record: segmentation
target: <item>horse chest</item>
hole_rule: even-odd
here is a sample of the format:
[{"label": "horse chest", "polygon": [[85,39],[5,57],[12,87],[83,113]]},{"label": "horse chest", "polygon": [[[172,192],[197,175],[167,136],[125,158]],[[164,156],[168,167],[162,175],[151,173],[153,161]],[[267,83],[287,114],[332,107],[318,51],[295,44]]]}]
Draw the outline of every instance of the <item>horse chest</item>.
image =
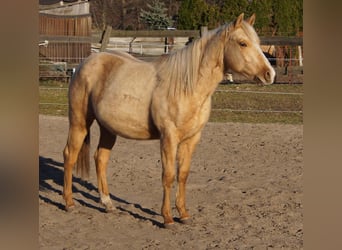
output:
[{"label": "horse chest", "polygon": [[203,103],[202,103],[195,105],[191,105],[185,108],[188,109],[183,113],[186,115],[180,116],[182,118],[177,122],[177,126],[180,138],[185,138],[190,137],[195,134],[197,133],[204,127],[208,120],[210,115],[211,103],[210,98]]}]

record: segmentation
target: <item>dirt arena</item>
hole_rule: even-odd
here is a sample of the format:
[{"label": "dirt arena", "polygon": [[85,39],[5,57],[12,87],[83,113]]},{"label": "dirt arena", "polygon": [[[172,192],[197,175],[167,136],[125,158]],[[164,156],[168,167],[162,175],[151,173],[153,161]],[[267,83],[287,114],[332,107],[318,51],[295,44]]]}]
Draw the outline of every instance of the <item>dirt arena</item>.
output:
[{"label": "dirt arena", "polygon": [[[119,138],[112,152],[108,168],[108,181],[113,203],[117,210],[113,213],[105,213],[104,209],[99,203],[94,162],[93,161],[89,181],[83,181],[74,176],[74,197],[77,208],[69,213],[64,211],[64,203],[62,197],[63,171],[63,162],[62,151],[66,142],[68,127],[67,117],[39,116],[39,249],[207,249],[303,249],[303,125],[224,123],[209,123],[204,129],[201,140],[194,155],[187,187],[187,206],[193,218],[190,225],[176,224],[172,230],[162,228],[163,219],[160,214],[162,196],[161,177],[161,166],[159,150],[159,141],[136,141]],[[91,144],[93,153],[98,141],[98,127],[94,124],[92,128]],[[174,217],[178,216],[174,207]]]}]

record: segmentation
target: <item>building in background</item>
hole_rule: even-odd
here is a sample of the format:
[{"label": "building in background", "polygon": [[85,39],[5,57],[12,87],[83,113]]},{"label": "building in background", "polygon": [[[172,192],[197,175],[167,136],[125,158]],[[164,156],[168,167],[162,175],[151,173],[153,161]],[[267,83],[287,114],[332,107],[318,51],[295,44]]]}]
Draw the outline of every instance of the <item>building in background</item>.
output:
[{"label": "building in background", "polygon": [[40,63],[46,63],[50,62],[59,63],[64,62],[68,68],[73,68],[81,62],[85,58],[91,54],[91,16],[89,10],[89,1],[84,1],[70,0],[66,1],[46,0],[39,0],[39,55]]}]

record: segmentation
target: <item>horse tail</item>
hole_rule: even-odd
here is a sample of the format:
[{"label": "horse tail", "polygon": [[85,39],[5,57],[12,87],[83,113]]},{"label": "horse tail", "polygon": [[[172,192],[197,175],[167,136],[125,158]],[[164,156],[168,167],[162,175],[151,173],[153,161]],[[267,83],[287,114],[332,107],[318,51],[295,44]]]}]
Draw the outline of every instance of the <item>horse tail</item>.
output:
[{"label": "horse tail", "polygon": [[76,174],[82,178],[82,179],[86,179],[89,177],[90,165],[90,130],[88,130],[88,132],[84,140],[77,159],[76,166]]},{"label": "horse tail", "polygon": [[70,124],[79,127],[74,129],[77,131],[77,136],[83,136],[86,129],[86,135],[83,140],[83,142],[78,141],[78,143],[83,143],[78,154],[75,166],[75,174],[79,177],[85,180],[88,179],[90,170],[90,127],[92,123],[93,119],[93,114],[89,98],[90,94],[88,90],[90,84],[86,77],[84,68],[87,64],[87,59],[82,63],[80,64],[73,75],[69,85],[69,116]]}]

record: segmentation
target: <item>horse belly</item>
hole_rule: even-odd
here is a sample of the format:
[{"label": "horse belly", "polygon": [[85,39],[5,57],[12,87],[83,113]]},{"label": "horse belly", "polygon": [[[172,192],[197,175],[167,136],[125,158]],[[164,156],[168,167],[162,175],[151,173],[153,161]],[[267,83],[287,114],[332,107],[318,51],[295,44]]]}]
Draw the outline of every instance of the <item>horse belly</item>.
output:
[{"label": "horse belly", "polygon": [[115,94],[113,93],[104,98],[97,106],[96,117],[108,129],[113,133],[126,138],[135,139],[154,139],[159,138],[159,133],[153,122],[150,112],[150,101],[147,96],[137,95],[125,93]]},{"label": "horse belly", "polygon": [[154,125],[152,120],[149,119],[148,115],[144,112],[138,112],[142,109],[133,110],[125,109],[126,110],[121,109],[117,109],[110,114],[109,118],[106,122],[108,126],[112,132],[126,138],[133,139],[155,139],[159,137],[158,131]]}]

